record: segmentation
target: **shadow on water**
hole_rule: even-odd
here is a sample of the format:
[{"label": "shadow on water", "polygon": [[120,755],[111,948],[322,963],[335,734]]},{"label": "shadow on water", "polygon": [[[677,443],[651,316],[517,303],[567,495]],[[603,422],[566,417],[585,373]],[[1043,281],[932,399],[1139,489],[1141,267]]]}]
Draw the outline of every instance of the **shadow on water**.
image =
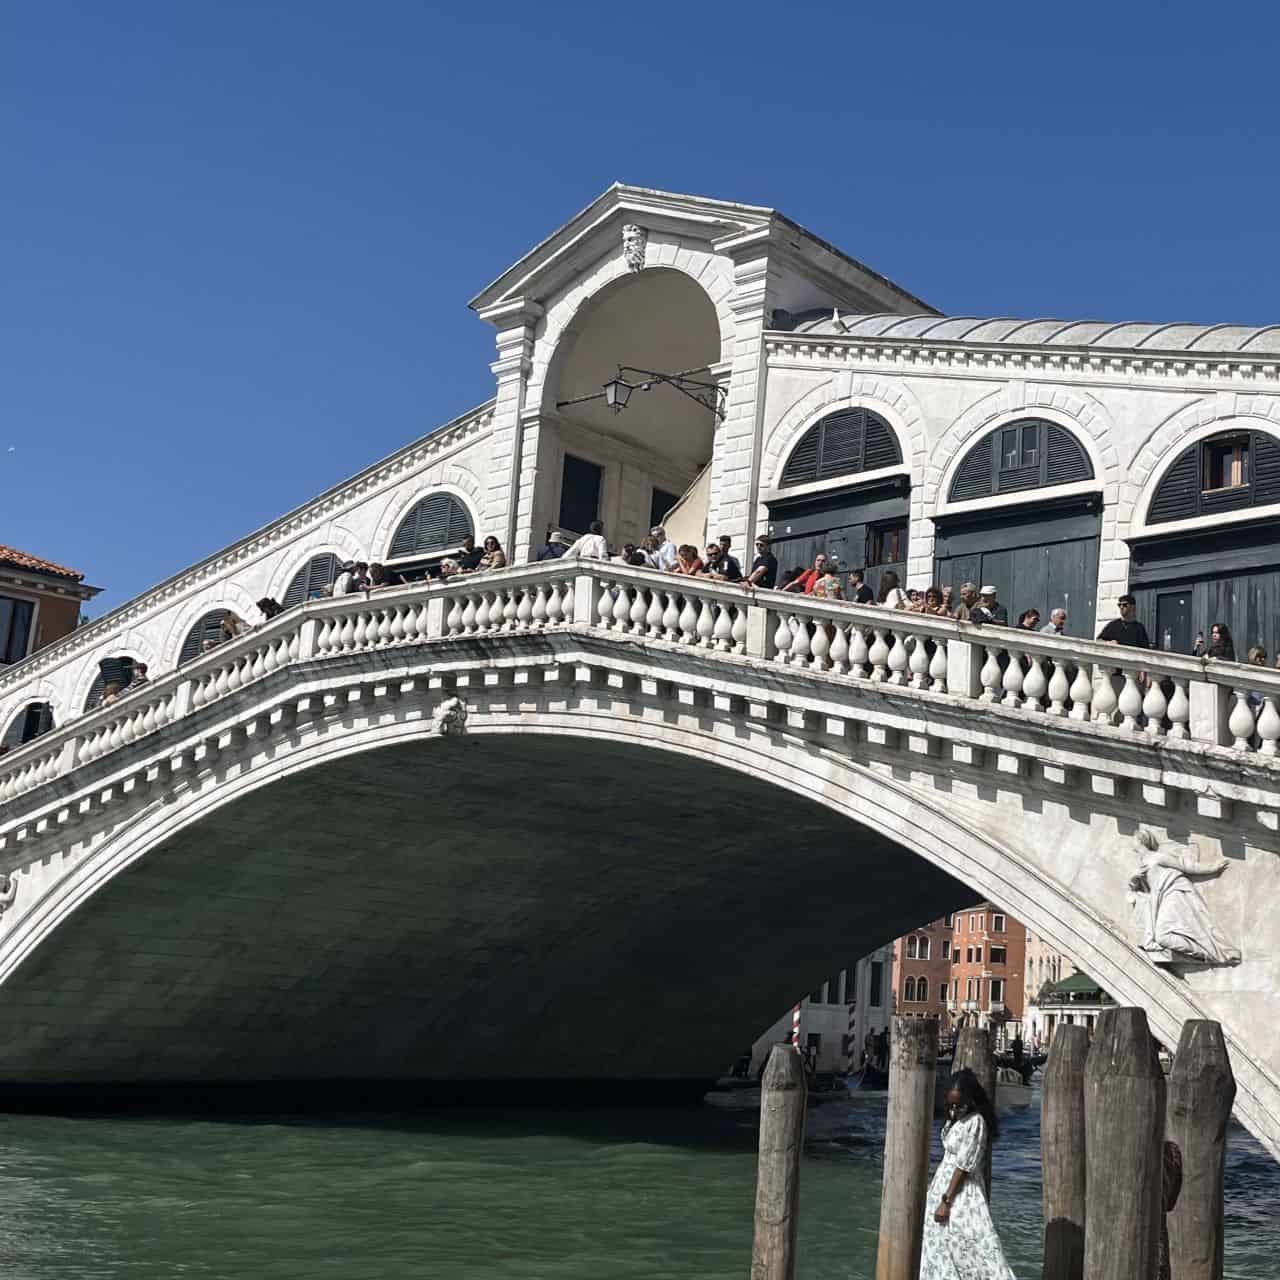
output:
[{"label": "shadow on water", "polygon": [[[270,1115],[10,1115],[0,1119],[0,1267],[23,1280],[184,1277],[277,1280],[330,1276],[391,1280],[437,1276],[457,1280],[644,1277],[648,1280],[742,1280],[749,1270],[757,1113],[751,1097],[691,1105],[633,1106],[625,1096],[595,1108],[527,1107],[518,1085],[486,1106]],[[866,1094],[812,1106],[808,1120],[800,1233],[800,1280],[871,1277],[878,1220],[885,1103],[883,1095]],[[1039,1274],[1041,1239],[1037,1109],[1007,1115],[996,1153],[993,1210],[1015,1272],[1025,1279]],[[1228,1277],[1233,1280],[1269,1278],[1280,1235],[1269,1217],[1280,1185],[1275,1163],[1244,1131],[1233,1130],[1228,1176]]]}]

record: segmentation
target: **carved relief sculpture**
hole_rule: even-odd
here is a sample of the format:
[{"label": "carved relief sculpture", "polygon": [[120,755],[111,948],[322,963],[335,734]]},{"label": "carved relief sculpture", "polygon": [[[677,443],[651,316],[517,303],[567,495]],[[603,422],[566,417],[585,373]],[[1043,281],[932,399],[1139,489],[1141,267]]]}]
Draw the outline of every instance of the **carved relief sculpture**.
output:
[{"label": "carved relief sculpture", "polygon": [[17,877],[11,873],[0,877],[0,916],[14,903],[17,889]]},{"label": "carved relief sculpture", "polygon": [[622,243],[624,260],[629,271],[638,271],[644,268],[645,263],[648,233],[646,229],[634,224],[627,224],[622,227]]},{"label": "carved relief sculpture", "polygon": [[467,715],[467,704],[459,697],[452,697],[442,701],[436,708],[433,714],[433,723],[436,730],[442,735],[458,734],[464,732]]},{"label": "carved relief sculpture", "polygon": [[1135,841],[1139,855],[1139,870],[1130,878],[1130,900],[1140,947],[1158,963],[1197,962],[1214,965],[1238,965],[1241,951],[1229,945],[1215,927],[1207,906],[1191,879],[1218,876],[1230,865],[1225,857],[1208,866],[1200,866],[1191,855],[1163,849],[1154,833],[1142,827],[1138,832]]}]

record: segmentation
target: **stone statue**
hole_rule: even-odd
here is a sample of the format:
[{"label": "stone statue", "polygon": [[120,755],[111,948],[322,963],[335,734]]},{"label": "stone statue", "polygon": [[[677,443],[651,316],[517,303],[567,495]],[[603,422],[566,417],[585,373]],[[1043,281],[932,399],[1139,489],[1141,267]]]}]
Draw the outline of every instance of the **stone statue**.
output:
[{"label": "stone statue", "polygon": [[0,916],[14,903],[17,889],[17,877],[12,874],[0,875]]},{"label": "stone statue", "polygon": [[436,730],[442,735],[459,734],[465,731],[465,724],[467,716],[467,704],[457,696],[444,699],[435,709],[433,716],[433,723]]},{"label": "stone statue", "polygon": [[1214,965],[1234,965],[1240,963],[1240,951],[1226,943],[1213,924],[1208,908],[1191,878],[1218,876],[1230,865],[1226,857],[1202,868],[1191,855],[1162,850],[1158,838],[1145,827],[1137,832],[1136,843],[1139,854],[1139,869],[1130,879],[1130,903],[1141,948],[1158,963],[1199,962]]},{"label": "stone statue", "polygon": [[646,229],[634,224],[627,224],[622,227],[622,243],[624,260],[629,271],[638,271],[644,268],[645,262],[648,233]]}]

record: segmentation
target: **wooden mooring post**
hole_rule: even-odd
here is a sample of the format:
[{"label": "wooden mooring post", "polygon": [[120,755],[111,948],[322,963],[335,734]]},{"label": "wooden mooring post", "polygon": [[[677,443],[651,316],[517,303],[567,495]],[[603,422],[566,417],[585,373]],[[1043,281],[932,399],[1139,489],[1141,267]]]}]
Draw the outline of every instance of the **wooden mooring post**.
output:
[{"label": "wooden mooring post", "polygon": [[[994,1108],[996,1104],[996,1069],[993,1049],[989,1032],[985,1029],[973,1026],[965,1026],[957,1033],[953,1063],[953,1073],[966,1068],[973,1072],[987,1094]],[[992,1144],[988,1135],[983,1167],[983,1184],[989,1202],[991,1194],[992,1172]]]},{"label": "wooden mooring post", "polygon": [[1136,1008],[1114,1008],[1100,1013],[1085,1069],[1085,1153],[1086,1161],[1085,1276],[1089,1280],[1150,1280],[1157,1275],[1160,1225],[1163,1214],[1162,1182],[1166,1087],[1144,1011]]},{"label": "wooden mooring post", "polygon": [[1084,1272],[1084,1244],[1086,1213],[1085,1076],[1089,1045],[1088,1031],[1083,1025],[1061,1025],[1055,1031],[1042,1081],[1041,1151],[1044,1234],[1043,1280],[1082,1280]]},{"label": "wooden mooring post", "polygon": [[1236,1087],[1221,1026],[1212,1020],[1190,1020],[1184,1024],[1168,1083],[1167,1137],[1179,1146],[1182,1157],[1182,1185],[1180,1195],[1168,1218],[1171,1270],[1176,1280],[1223,1280],[1224,1202],[1223,1185],[1227,1126],[1236,1092]]},{"label": "wooden mooring post", "polygon": [[762,1077],[757,1176],[751,1280],[793,1280],[795,1273],[796,1235],[798,1221],[800,1161],[804,1135],[807,1088],[799,1048],[792,1045],[774,1045]]},{"label": "wooden mooring post", "polygon": [[875,1276],[877,1280],[917,1280],[920,1266],[937,1069],[938,1029],[937,1019],[893,1017],[891,1034],[888,1108],[884,1155],[882,1201]]}]

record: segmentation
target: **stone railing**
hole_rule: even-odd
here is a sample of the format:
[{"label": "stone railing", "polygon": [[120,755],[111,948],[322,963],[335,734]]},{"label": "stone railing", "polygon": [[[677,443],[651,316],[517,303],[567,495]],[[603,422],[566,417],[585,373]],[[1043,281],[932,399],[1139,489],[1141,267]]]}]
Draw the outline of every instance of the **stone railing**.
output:
[{"label": "stone railing", "polygon": [[0,804],[66,776],[286,667],[319,662],[358,652],[565,631],[606,635],[628,643],[679,645],[734,662],[758,663],[833,680],[956,700],[1060,723],[1087,722],[1122,735],[1229,752],[1261,762],[1276,755],[1280,741],[1280,672],[884,609],[831,602],[595,561],[556,561],[436,583],[306,603],[126,696],[67,723],[0,759]]}]

